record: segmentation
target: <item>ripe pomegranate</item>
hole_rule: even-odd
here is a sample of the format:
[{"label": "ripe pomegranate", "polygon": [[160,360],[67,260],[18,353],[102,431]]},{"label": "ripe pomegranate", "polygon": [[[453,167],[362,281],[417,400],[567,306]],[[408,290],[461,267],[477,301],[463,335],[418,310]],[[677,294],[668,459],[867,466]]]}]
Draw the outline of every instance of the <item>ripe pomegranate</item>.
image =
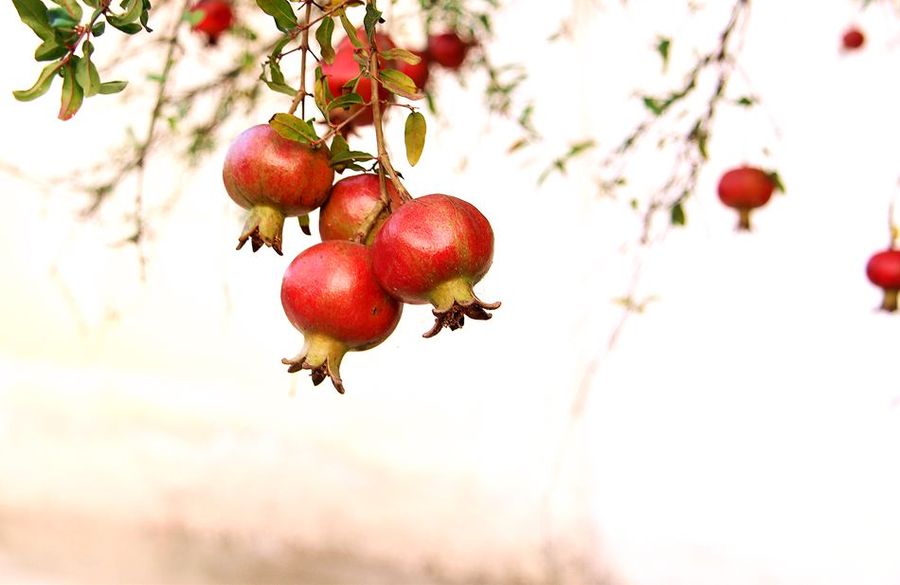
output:
[{"label": "ripe pomegranate", "polygon": [[768,202],[775,188],[775,184],[771,177],[764,171],[757,168],[743,166],[728,171],[720,179],[718,186],[718,195],[721,201],[727,206],[738,210],[739,214],[738,230],[751,230],[750,214],[753,209],[763,206]]},{"label": "ripe pomegranate", "polygon": [[468,51],[473,45],[473,43],[465,41],[458,36],[456,32],[448,32],[440,34],[428,36],[428,45],[427,49],[430,60],[450,70],[458,70],[461,66],[465,59]]},{"label": "ripe pomegranate", "polygon": [[223,167],[223,180],[229,196],[239,205],[250,211],[236,249],[240,249],[250,238],[254,253],[264,244],[270,246],[280,255],[284,217],[306,214],[324,203],[328,196],[334,176],[327,147],[321,146],[316,148],[282,137],[266,123],[249,128],[241,133],[228,149]]},{"label": "ripe pomegranate", "polygon": [[282,304],[289,321],[304,335],[304,347],[296,357],[282,360],[290,373],[306,369],[310,370],[314,386],[319,384],[328,376],[339,393],[344,394],[339,367],[346,352],[370,349],[381,343],[392,333],[399,321],[403,305],[385,292],[375,280],[368,248],[361,244],[343,241],[327,241],[313,246],[300,253],[291,263],[284,274],[281,293]]},{"label": "ripe pomegranate", "polygon": [[405,74],[413,80],[416,86],[420,90],[424,88],[429,78],[429,61],[428,54],[424,51],[410,51],[420,58],[420,62],[416,64],[410,64],[402,61],[399,66],[399,70]]},{"label": "ripe pomegranate", "polygon": [[895,312],[898,308],[898,291],[900,291],[900,250],[891,248],[874,254],[869,260],[866,269],[867,276],[872,283],[884,290],[884,295],[881,309],[890,312]]},{"label": "ripe pomegranate", "polygon": [[854,26],[846,30],[842,37],[842,45],[844,50],[849,51],[853,51],[862,47],[865,41],[864,33],[858,28]]},{"label": "ripe pomegranate", "polygon": [[206,35],[208,44],[215,45],[218,41],[219,36],[232,26],[234,19],[234,13],[231,3],[225,0],[200,0],[190,8],[190,12],[198,12],[202,13],[202,17],[192,26],[192,30],[202,33]]},{"label": "ripe pomegranate", "polygon": [[[350,93],[349,89],[344,90],[344,85],[359,75],[360,67],[354,57],[355,49],[349,39],[345,38],[335,47],[335,58],[332,64],[322,63],[322,72],[326,79],[329,89],[333,96],[337,97],[345,93]],[[349,129],[373,124],[374,117],[370,106],[357,105],[346,109],[334,109],[329,114],[331,122],[335,124],[340,123],[364,107],[365,111],[355,117],[349,125]],[[362,77],[356,87],[356,92],[367,104],[372,98],[372,88],[370,78]],[[376,48],[381,51],[396,47],[393,40],[386,34],[376,33],[375,40]],[[379,91],[379,98],[384,101],[393,99],[393,94],[380,86]],[[364,29],[360,28],[356,30],[358,38],[368,47],[368,40]],[[379,59],[379,65],[383,67],[395,67],[395,63]]]},{"label": "ripe pomegranate", "polygon": [[371,249],[375,277],[384,289],[398,299],[411,304],[432,303],[435,325],[423,336],[427,338],[436,335],[444,326],[454,330],[463,326],[465,316],[479,320],[489,319],[492,315],[486,311],[498,308],[500,303],[485,303],[474,295],[473,286],[481,280],[491,266],[493,253],[493,232],[488,220],[472,205],[458,198],[442,194],[431,194],[408,201],[390,216],[376,236]]},{"label": "ripe pomegranate", "polygon": [[[328,199],[321,209],[319,215],[319,232],[322,240],[340,240],[353,241],[361,230],[371,221],[371,216],[378,206],[381,199],[379,175],[369,173],[343,178],[334,184]],[[399,193],[390,181],[386,180],[387,191],[389,196],[391,209],[383,209],[372,224],[365,241],[367,245],[371,244],[392,209],[397,209],[402,203]]]}]

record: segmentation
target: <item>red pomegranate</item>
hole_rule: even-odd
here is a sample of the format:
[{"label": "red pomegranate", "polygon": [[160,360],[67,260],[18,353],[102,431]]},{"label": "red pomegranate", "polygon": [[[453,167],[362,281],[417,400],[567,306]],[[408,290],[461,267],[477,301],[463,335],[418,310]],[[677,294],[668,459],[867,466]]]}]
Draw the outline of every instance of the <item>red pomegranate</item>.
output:
[{"label": "red pomegranate", "polygon": [[229,196],[239,205],[250,211],[236,248],[240,249],[250,238],[254,252],[264,244],[270,246],[280,255],[284,217],[306,214],[324,203],[328,196],[334,176],[328,149],[324,146],[313,148],[308,145],[284,138],[266,123],[246,129],[231,145],[226,155],[223,170],[223,180]]},{"label": "red pomegranate", "polygon": [[[332,96],[337,97],[345,93],[350,93],[350,89],[345,89],[343,86],[360,74],[360,67],[354,57],[355,49],[349,39],[345,38],[338,45],[335,50],[335,58],[332,64],[322,63],[322,72],[325,77]],[[328,113],[332,123],[336,124],[340,123],[364,107],[365,111],[355,117],[349,125],[350,129],[373,124],[373,114],[370,106],[356,105],[346,109],[335,109]],[[356,87],[356,92],[366,103],[372,99],[372,89],[371,80],[366,77],[361,77]],[[381,51],[394,48],[395,44],[388,35],[376,33],[375,42],[377,49]],[[378,95],[382,101],[393,99],[393,94],[380,86]],[[357,31],[358,38],[368,47],[368,40],[364,30],[360,27]],[[379,65],[383,67],[395,67],[395,63],[379,59]]]},{"label": "red pomegranate", "polygon": [[414,304],[432,303],[435,325],[423,335],[430,338],[440,332],[443,326],[454,330],[464,325],[464,316],[479,320],[489,319],[492,315],[486,311],[498,308],[500,303],[485,303],[474,295],[473,286],[481,280],[491,266],[493,254],[493,231],[487,219],[472,205],[458,198],[442,194],[431,194],[408,201],[390,216],[376,236],[371,248],[373,267],[376,279],[386,291],[403,302]]},{"label": "red pomegranate", "polygon": [[202,14],[199,20],[192,25],[192,30],[205,34],[210,45],[215,45],[218,41],[219,36],[230,28],[234,21],[234,12],[231,3],[225,0],[200,0],[191,7],[189,11]]},{"label": "red pomegranate", "polygon": [[473,43],[465,41],[455,32],[445,32],[445,33],[429,36],[427,49],[430,60],[450,70],[458,70],[464,61],[469,50],[473,45]]},{"label": "red pomegranate", "polygon": [[304,347],[296,357],[282,360],[290,373],[309,369],[315,386],[329,376],[339,393],[344,393],[340,372],[340,364],[346,352],[367,350],[378,345],[392,333],[399,321],[403,305],[387,294],[374,279],[369,249],[361,244],[343,241],[327,241],[313,246],[300,253],[289,265],[284,275],[281,293],[282,304],[289,321],[304,335]]},{"label": "red pomegranate", "polygon": [[739,214],[738,230],[751,230],[750,215],[751,211],[766,204],[771,197],[776,185],[770,175],[761,169],[745,166],[727,171],[720,179],[718,186],[718,195],[721,201],[727,206],[738,210]]},{"label": "red pomegranate", "polygon": [[842,37],[842,45],[844,50],[849,51],[853,51],[862,47],[865,42],[865,35],[860,29],[854,26],[846,30]]},{"label": "red pomegranate", "polygon": [[410,51],[421,59],[418,64],[411,64],[404,62],[400,62],[398,69],[412,79],[418,89],[424,89],[429,78],[429,61],[427,53],[423,51]]},{"label": "red pomegranate", "polygon": [[[321,209],[319,215],[319,232],[322,240],[340,240],[353,241],[368,223],[370,228],[365,239],[365,244],[371,244],[380,228],[390,213],[390,209],[383,209],[375,218],[371,217],[378,207],[381,199],[379,175],[368,173],[343,178],[334,184],[328,199]],[[388,178],[386,181],[387,191],[392,209],[398,209],[402,202],[399,194]]]},{"label": "red pomegranate", "polygon": [[884,291],[883,301],[881,309],[890,312],[895,312],[898,308],[898,291],[900,291],[900,250],[891,248],[874,254],[869,260],[865,269],[869,280]]}]

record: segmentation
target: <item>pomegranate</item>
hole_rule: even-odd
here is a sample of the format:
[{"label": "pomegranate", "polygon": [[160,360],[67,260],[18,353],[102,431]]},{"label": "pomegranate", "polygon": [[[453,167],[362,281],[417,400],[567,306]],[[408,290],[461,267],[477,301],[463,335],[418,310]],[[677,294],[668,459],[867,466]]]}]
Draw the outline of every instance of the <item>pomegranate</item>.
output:
[{"label": "pomegranate", "polygon": [[465,41],[458,36],[456,32],[448,32],[440,34],[428,36],[428,47],[427,49],[430,60],[448,69],[454,70],[458,70],[464,61],[469,50],[473,45],[473,43]]},{"label": "pomegranate", "polygon": [[304,335],[304,347],[296,357],[282,360],[290,373],[306,369],[310,370],[314,386],[319,384],[329,376],[340,394],[345,392],[340,373],[340,364],[346,352],[367,350],[378,345],[392,333],[399,321],[403,305],[385,292],[375,280],[368,248],[361,244],[343,241],[327,241],[310,247],[299,254],[288,267],[283,278],[281,293],[282,304],[289,321]]},{"label": "pomegranate", "polygon": [[416,64],[410,64],[402,61],[399,66],[399,70],[412,79],[418,89],[423,89],[428,81],[429,75],[429,61],[427,53],[423,51],[410,51],[420,58],[420,62]]},{"label": "pomegranate", "polygon": [[884,295],[881,309],[890,312],[895,312],[898,308],[898,291],[900,291],[900,249],[889,248],[873,255],[869,260],[866,267],[867,276],[872,283],[883,289]]},{"label": "pomegranate", "polygon": [[764,171],[757,168],[743,166],[728,171],[720,179],[718,186],[718,195],[721,201],[727,206],[738,210],[739,216],[738,230],[751,230],[750,214],[753,209],[763,206],[768,202],[776,186],[772,178]]},{"label": "pomegranate", "polygon": [[236,249],[240,249],[249,238],[254,253],[264,244],[272,247],[280,256],[284,217],[303,215],[322,205],[328,197],[334,176],[327,147],[321,146],[316,148],[281,136],[266,123],[246,129],[230,146],[225,157],[223,176],[226,191],[237,204],[250,211]]},{"label": "pomegranate", "polygon": [[202,33],[206,35],[208,44],[215,45],[218,41],[219,36],[226,31],[232,26],[234,19],[234,13],[231,3],[224,0],[200,0],[190,8],[190,12],[198,12],[202,14],[201,18],[193,24],[192,30]]},{"label": "pomegranate", "polygon": [[405,203],[387,219],[376,236],[371,248],[373,267],[376,279],[386,291],[398,299],[411,304],[432,303],[435,325],[423,336],[427,338],[436,335],[444,326],[454,330],[463,326],[465,316],[478,320],[486,320],[492,316],[486,311],[498,308],[500,303],[485,303],[474,295],[473,286],[481,280],[491,266],[493,253],[493,232],[488,220],[472,205],[458,198],[442,194],[433,194],[417,198]]},{"label": "pomegranate", "polygon": [[[322,63],[322,73],[326,78],[329,90],[333,96],[337,97],[345,93],[350,93],[350,89],[344,89],[344,85],[360,74],[360,67],[354,57],[355,49],[349,39],[345,38],[338,45],[335,50],[335,58],[332,64]],[[371,106],[356,105],[346,109],[336,109],[329,112],[330,121],[335,124],[340,123],[363,108],[366,110],[355,117],[349,125],[349,129],[372,124],[374,119]],[[367,104],[372,98],[372,88],[371,79],[362,76],[357,83],[356,92]],[[377,50],[387,50],[395,47],[394,43],[388,35],[376,33],[375,42]],[[393,99],[393,94],[380,86],[379,91],[379,98],[384,101]],[[368,42],[364,29],[360,28],[357,32],[358,37],[367,48]],[[395,63],[379,60],[379,66],[395,67]]]},{"label": "pomegranate", "polygon": [[858,28],[854,26],[846,30],[842,37],[842,46],[845,51],[853,51],[862,47],[865,42],[865,37],[863,32]]},{"label": "pomegranate", "polygon": [[364,242],[370,245],[392,209],[397,209],[402,203],[399,193],[390,181],[385,180],[391,209],[384,209],[373,220],[372,215],[380,204],[381,197],[379,176],[375,174],[361,174],[344,178],[334,184],[328,199],[321,209],[319,216],[319,232],[322,240],[342,240],[353,241],[361,230],[366,229],[366,224],[371,224]]}]

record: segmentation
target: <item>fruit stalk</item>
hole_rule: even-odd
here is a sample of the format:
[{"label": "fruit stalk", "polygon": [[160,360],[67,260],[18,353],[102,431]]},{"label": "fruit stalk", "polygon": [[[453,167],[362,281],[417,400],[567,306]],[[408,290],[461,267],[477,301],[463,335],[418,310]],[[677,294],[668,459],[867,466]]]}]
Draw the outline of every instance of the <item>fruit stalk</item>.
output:
[{"label": "fruit stalk", "polygon": [[738,230],[749,231],[751,230],[751,209],[745,208],[738,209],[739,215]]},{"label": "fruit stalk", "polygon": [[888,312],[896,312],[898,309],[898,294],[900,290],[896,289],[884,289],[884,295],[881,310]]},{"label": "fruit stalk", "polygon": [[306,76],[307,55],[309,50],[309,46],[308,42],[312,4],[311,0],[307,0],[302,24],[301,43],[300,47],[301,53],[300,87],[297,93],[294,97],[288,113],[293,114],[297,111],[298,104],[301,109],[301,118],[305,119]]}]

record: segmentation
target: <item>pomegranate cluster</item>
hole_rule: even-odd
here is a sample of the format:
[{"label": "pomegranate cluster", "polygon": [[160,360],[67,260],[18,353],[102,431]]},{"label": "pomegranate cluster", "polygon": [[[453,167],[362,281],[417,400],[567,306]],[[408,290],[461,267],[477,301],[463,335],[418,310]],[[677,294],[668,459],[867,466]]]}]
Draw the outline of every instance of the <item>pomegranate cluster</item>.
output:
[{"label": "pomegranate cluster", "polygon": [[404,304],[431,304],[435,323],[423,336],[432,337],[444,328],[459,329],[466,319],[487,320],[500,303],[482,302],[472,289],[485,275],[492,264],[494,237],[490,223],[473,205],[451,195],[433,194],[415,198],[403,197],[390,181],[372,172],[346,177],[332,184],[334,175],[327,146],[318,147],[285,138],[268,125],[257,125],[243,132],[231,145],[225,157],[223,181],[230,198],[249,211],[237,248],[250,241],[254,252],[265,245],[282,254],[282,231],[285,217],[305,215],[318,207],[320,243],[311,246],[295,257],[283,275],[281,301],[289,321],[303,334],[304,346],[295,357],[282,360],[290,373],[308,369],[316,386],[328,376],[339,393],[345,392],[339,368],[346,352],[372,349],[389,337],[398,324]]}]

